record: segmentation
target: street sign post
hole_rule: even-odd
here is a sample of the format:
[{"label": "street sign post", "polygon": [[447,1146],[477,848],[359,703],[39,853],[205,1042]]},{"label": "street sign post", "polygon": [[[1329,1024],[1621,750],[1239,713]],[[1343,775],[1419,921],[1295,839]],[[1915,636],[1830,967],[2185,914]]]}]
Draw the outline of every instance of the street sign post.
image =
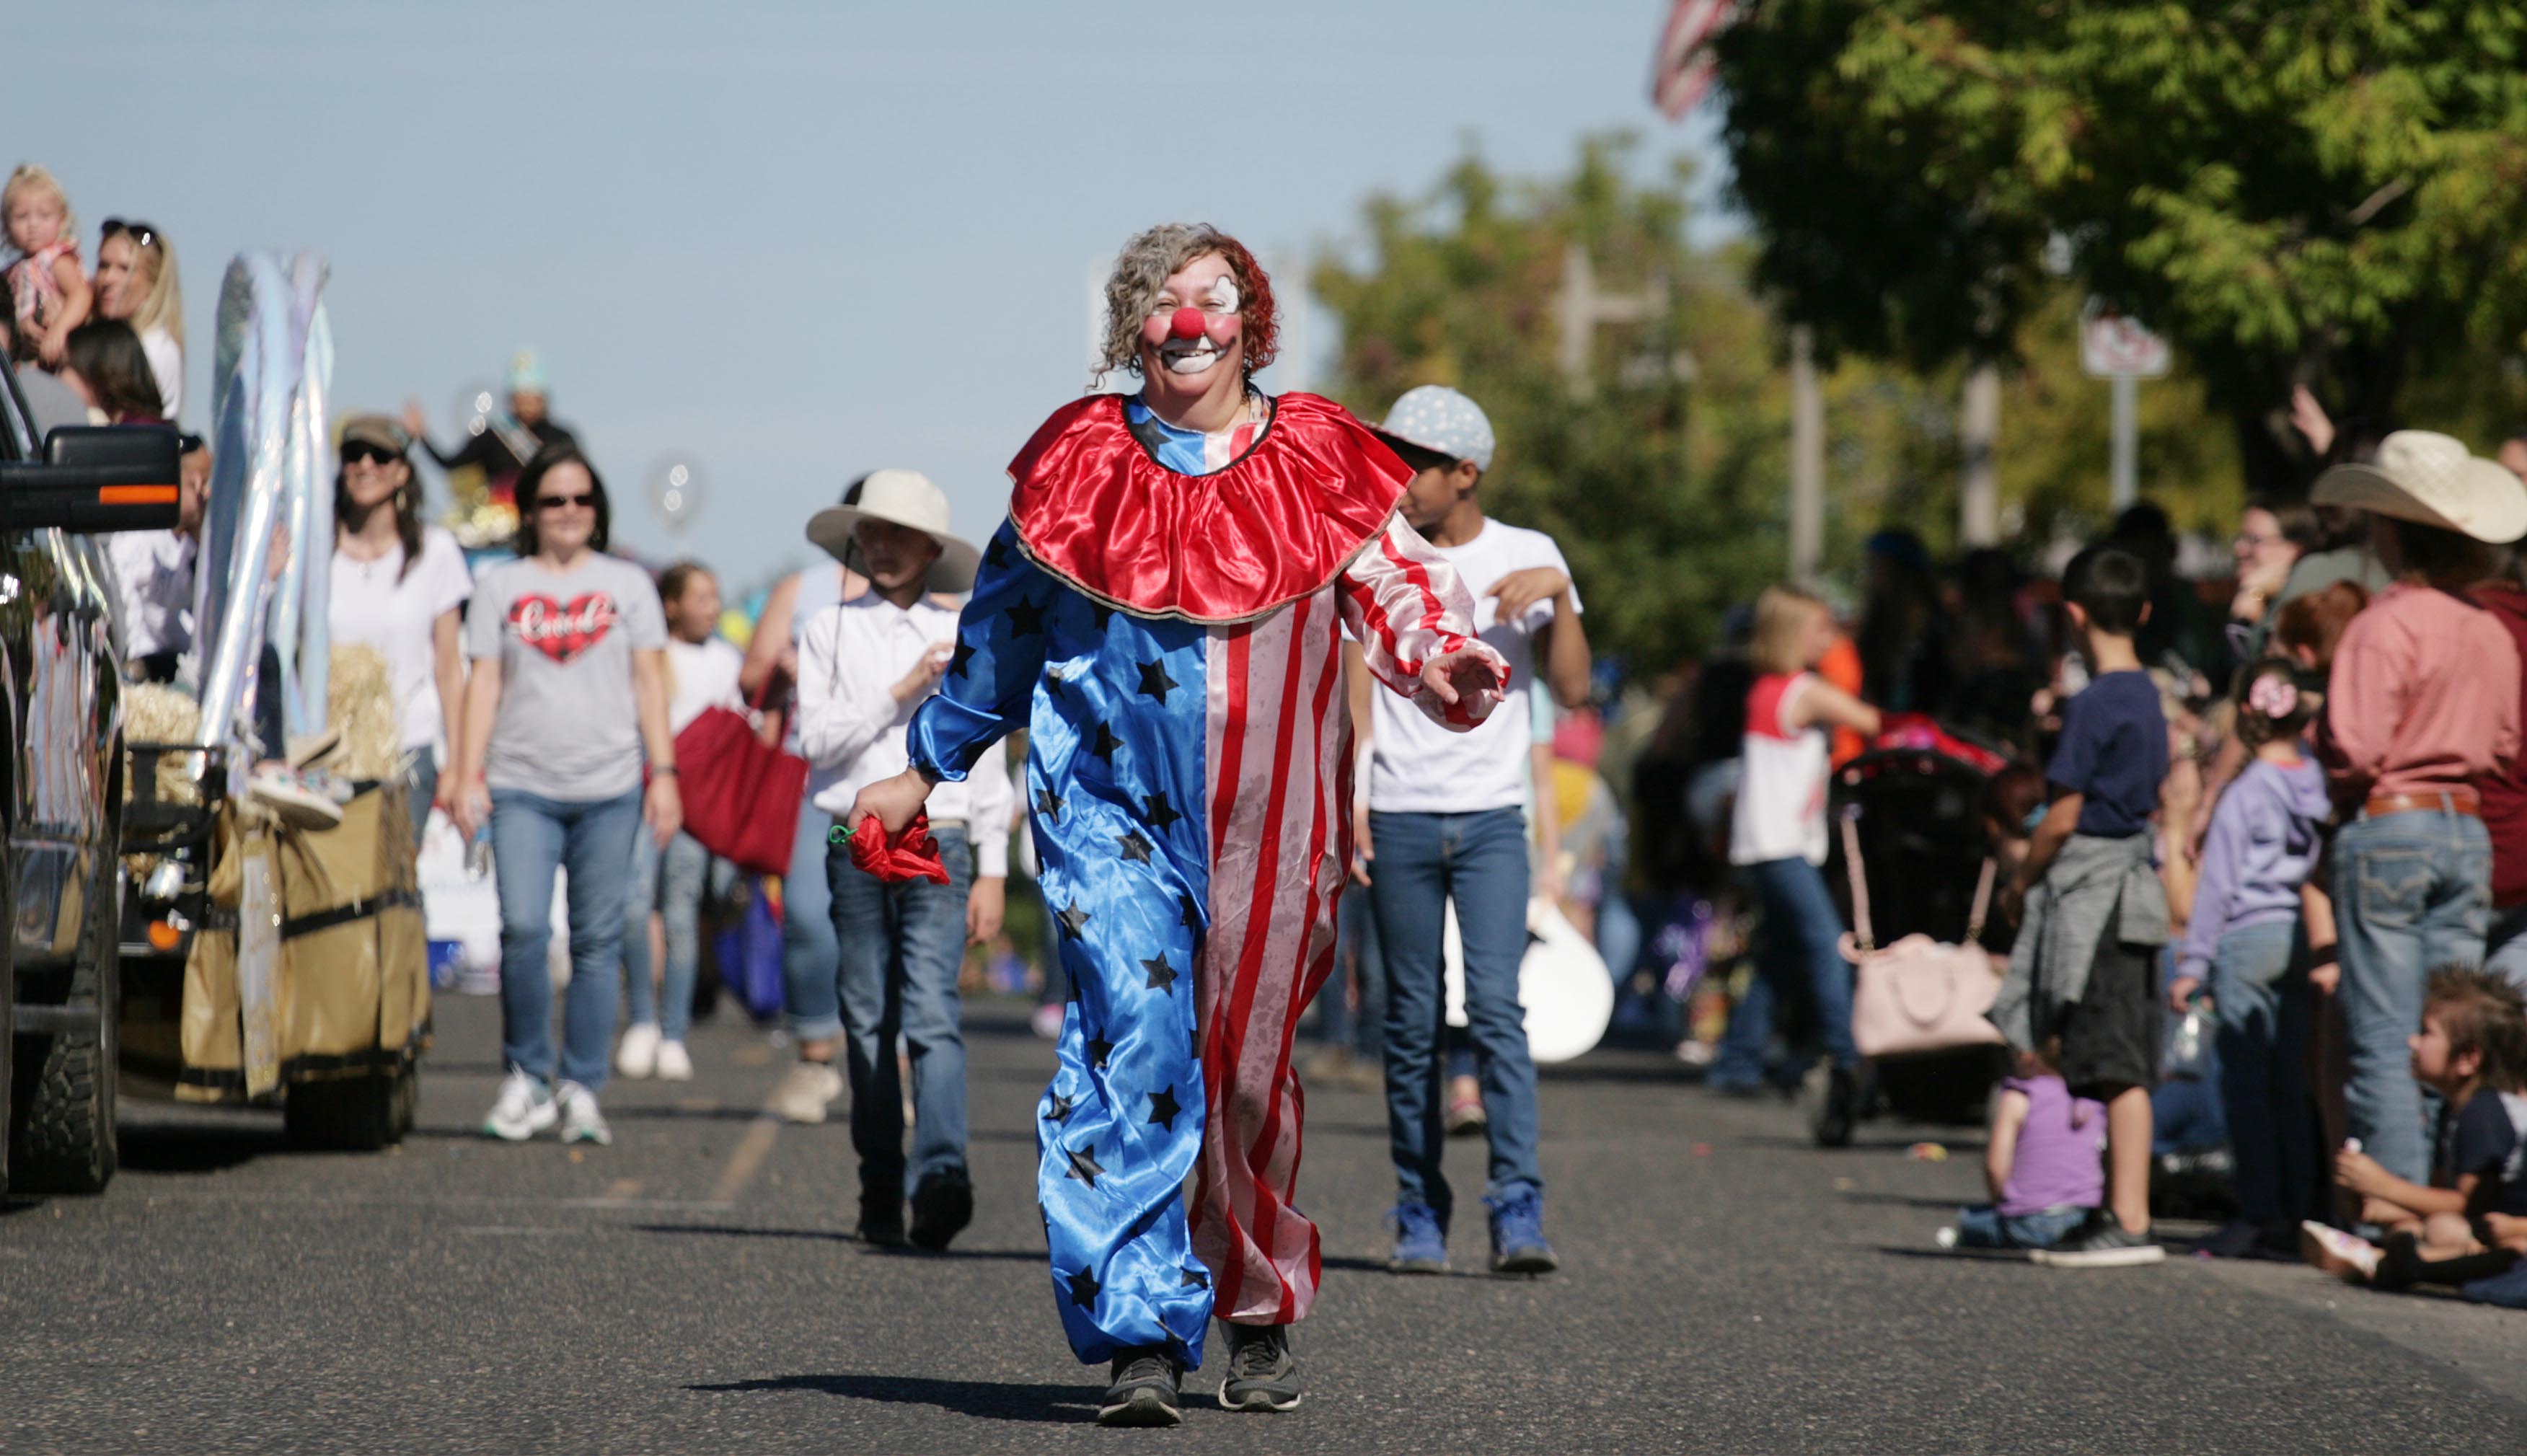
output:
[{"label": "street sign post", "polygon": [[2111,312],[2092,298],[2083,311],[2081,357],[2085,373],[2111,382],[2110,494],[2112,507],[2119,513],[2138,499],[2138,381],[2164,377],[2172,365],[2169,343],[2133,318]]}]

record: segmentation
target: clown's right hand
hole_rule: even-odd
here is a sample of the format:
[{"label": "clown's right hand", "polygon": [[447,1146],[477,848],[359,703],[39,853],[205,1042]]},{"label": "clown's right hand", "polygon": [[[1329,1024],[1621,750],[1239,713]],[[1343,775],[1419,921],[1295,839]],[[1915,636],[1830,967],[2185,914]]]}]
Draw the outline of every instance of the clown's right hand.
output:
[{"label": "clown's right hand", "polygon": [[901,833],[921,810],[932,788],[932,784],[915,769],[909,767],[898,774],[872,783],[861,789],[841,822],[848,831],[855,829],[867,815],[875,815],[889,838]]}]

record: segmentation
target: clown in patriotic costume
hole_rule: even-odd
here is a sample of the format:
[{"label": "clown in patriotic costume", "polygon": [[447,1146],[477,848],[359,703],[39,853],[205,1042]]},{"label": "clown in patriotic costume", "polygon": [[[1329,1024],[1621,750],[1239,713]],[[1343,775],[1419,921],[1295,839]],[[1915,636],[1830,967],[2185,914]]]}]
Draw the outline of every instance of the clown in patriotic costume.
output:
[{"label": "clown in patriotic costume", "polygon": [[1093,394],[1057,410],[1013,461],[1010,516],[990,542],[939,693],[910,721],[908,770],[863,789],[845,822],[903,841],[934,782],[960,778],[1007,732],[1029,731],[1025,794],[1071,991],[1053,1083],[1039,1107],[1040,1191],[1059,1318],[1080,1359],[1113,1364],[1101,1418],[1110,1425],[1175,1425],[1182,1371],[1199,1365],[1214,1312],[1231,1344],[1219,1399],[1229,1409],[1289,1410],[1300,1398],[1286,1326],[1307,1315],[1321,1273],[1316,1228],[1293,1207],[1302,1106],[1289,1051],[1299,1015],[1334,964],[1334,908],[1349,866],[1352,747],[1340,667],[1346,623],[1379,678],[1441,723],[1470,728],[1498,702],[1504,664],[1471,634],[1471,603],[1456,575],[1396,514],[1407,467],[1339,405],[1302,393],[1265,397],[1247,379],[1271,358],[1277,328],[1268,281],[1245,246],[1206,226],[1169,225],[1132,238],[1109,281],[1108,363],[1143,377],[1138,395]]}]

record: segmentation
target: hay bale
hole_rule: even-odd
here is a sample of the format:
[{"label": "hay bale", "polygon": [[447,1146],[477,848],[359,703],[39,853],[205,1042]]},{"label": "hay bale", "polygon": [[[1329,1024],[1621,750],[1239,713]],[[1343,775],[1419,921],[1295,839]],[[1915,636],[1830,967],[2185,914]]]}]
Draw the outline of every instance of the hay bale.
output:
[{"label": "hay bale", "polygon": [[[172,687],[153,683],[126,684],[123,699],[126,742],[161,744],[193,742],[200,724],[200,708],[193,699]],[[201,804],[200,787],[188,771],[198,760],[198,754],[167,754],[160,757],[156,766],[156,795],[164,802],[188,806]]]},{"label": "hay bale", "polygon": [[363,646],[344,646],[332,649],[329,687],[329,724],[341,734],[341,744],[328,767],[340,774],[357,780],[384,780],[401,773],[403,754],[400,717],[386,658],[375,649]]}]

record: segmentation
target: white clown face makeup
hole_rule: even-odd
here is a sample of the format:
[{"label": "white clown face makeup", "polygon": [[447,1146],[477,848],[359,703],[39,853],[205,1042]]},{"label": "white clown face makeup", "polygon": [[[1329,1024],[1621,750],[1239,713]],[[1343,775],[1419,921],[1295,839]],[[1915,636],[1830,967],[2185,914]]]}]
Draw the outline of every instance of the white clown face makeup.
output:
[{"label": "white clown face makeup", "polygon": [[1227,259],[1215,254],[1197,259],[1169,278],[1142,331],[1145,374],[1156,368],[1186,383],[1223,364],[1242,361],[1241,296]]}]

